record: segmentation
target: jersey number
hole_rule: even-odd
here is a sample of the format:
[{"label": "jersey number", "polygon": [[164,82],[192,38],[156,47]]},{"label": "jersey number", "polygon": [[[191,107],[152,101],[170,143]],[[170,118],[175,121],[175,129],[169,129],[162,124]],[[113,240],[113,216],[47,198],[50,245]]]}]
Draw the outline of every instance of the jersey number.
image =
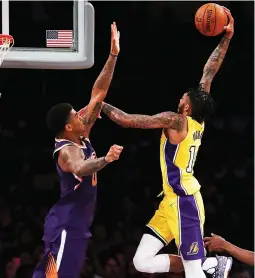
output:
[{"label": "jersey number", "polygon": [[189,150],[190,154],[188,165],[186,169],[187,174],[188,173],[192,173],[194,165],[195,159],[195,154],[196,148],[195,146],[191,146]]},{"label": "jersey number", "polygon": [[97,172],[93,173],[92,178],[92,186],[96,186],[97,184],[97,173],[95,173]]}]

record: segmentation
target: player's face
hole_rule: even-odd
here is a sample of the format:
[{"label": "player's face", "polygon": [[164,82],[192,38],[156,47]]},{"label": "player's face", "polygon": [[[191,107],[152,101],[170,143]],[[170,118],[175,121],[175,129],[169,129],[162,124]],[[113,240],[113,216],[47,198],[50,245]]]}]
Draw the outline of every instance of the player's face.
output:
[{"label": "player's face", "polygon": [[83,125],[82,119],[74,109],[72,109],[72,111],[70,113],[70,118],[69,122],[66,126],[68,131],[82,135],[85,130],[84,123]]},{"label": "player's face", "polygon": [[187,94],[188,93],[185,93],[180,100],[178,107],[178,113],[182,114],[186,111],[188,110],[189,106],[189,98]]}]

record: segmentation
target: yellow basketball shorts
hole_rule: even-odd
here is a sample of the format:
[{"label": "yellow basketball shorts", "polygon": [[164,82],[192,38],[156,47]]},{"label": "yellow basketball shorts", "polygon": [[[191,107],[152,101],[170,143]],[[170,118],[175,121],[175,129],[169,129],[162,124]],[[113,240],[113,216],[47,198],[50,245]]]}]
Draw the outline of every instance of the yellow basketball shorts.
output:
[{"label": "yellow basketball shorts", "polygon": [[200,192],[198,192],[193,195],[181,196],[177,196],[176,194],[166,195],[160,204],[158,209],[150,221],[147,225],[159,239],[167,245],[171,241],[174,239],[177,246],[184,260],[195,260],[205,258],[205,253],[203,241],[203,229],[205,217],[203,201]]}]

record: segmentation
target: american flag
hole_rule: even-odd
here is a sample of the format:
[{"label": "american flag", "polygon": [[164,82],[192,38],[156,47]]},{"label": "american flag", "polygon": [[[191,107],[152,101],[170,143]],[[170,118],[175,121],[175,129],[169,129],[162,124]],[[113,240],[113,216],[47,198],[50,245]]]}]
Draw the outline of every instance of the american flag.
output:
[{"label": "american flag", "polygon": [[65,47],[72,47],[73,45],[73,31],[71,30],[46,30],[46,47],[60,47],[58,48]]}]

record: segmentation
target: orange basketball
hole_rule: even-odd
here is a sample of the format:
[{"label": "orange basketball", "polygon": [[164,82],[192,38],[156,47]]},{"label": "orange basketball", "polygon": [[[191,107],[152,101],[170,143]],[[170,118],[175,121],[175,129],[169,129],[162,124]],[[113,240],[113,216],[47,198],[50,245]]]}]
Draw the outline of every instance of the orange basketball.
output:
[{"label": "orange basketball", "polygon": [[225,13],[223,8],[219,5],[214,3],[207,3],[200,7],[197,11],[195,15],[195,24],[200,33],[206,36],[216,36],[222,33],[224,29],[224,26],[226,26],[228,22],[228,19],[226,13]]}]

